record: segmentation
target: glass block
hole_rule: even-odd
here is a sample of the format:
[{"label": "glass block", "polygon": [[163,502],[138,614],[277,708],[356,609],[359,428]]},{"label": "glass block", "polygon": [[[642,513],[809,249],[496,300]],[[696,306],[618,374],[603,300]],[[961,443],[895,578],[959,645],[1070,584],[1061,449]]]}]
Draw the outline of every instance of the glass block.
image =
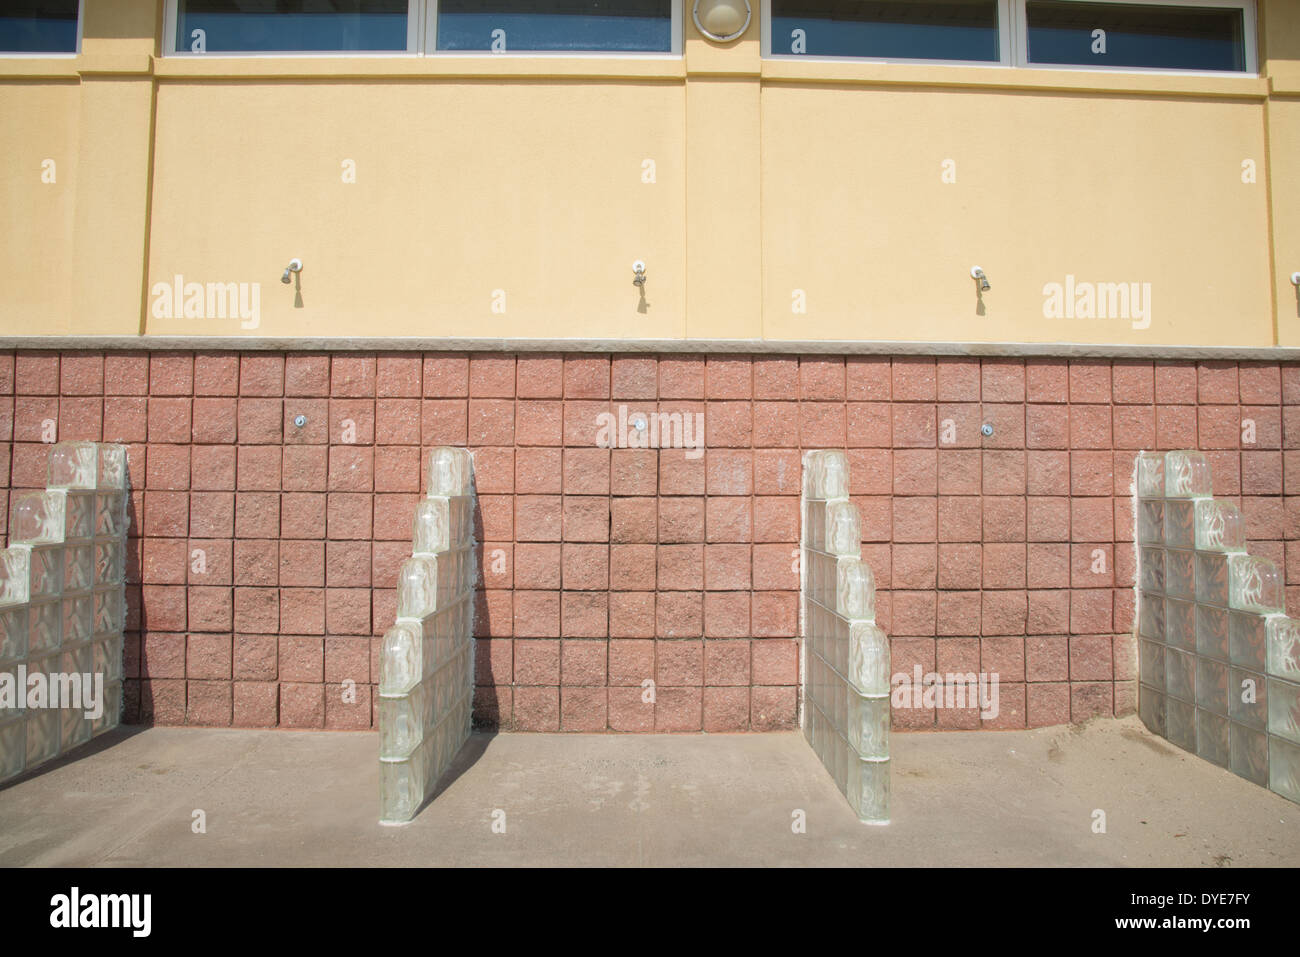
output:
[{"label": "glass block", "polygon": [[66,491],[65,496],[65,513],[64,540],[70,542],[91,540],[94,536],[95,522],[95,493],[83,491]]},{"label": "glass block", "polygon": [[1161,597],[1143,592],[1139,594],[1139,635],[1162,643],[1165,639],[1165,600]]},{"label": "glass block", "polygon": [[27,714],[26,724],[27,732],[26,766],[30,768],[57,755],[60,747],[60,712],[57,708],[31,709]]},{"label": "glass block", "polygon": [[1267,647],[1267,670],[1270,675],[1300,682],[1300,622],[1285,615],[1269,616],[1266,621]]},{"label": "glass block", "polygon": [[448,502],[446,498],[430,499],[426,498],[417,504],[414,521],[413,538],[414,542],[413,553],[418,554],[434,554],[449,549],[451,540]]},{"label": "glass block", "polygon": [[1270,736],[1268,741],[1269,747],[1269,788],[1276,793],[1296,803],[1300,803],[1300,747],[1282,738]]},{"label": "glass block", "polygon": [[1195,552],[1189,550],[1167,549],[1165,553],[1165,591],[1168,596],[1181,599],[1192,600],[1196,599]]},{"label": "glass block", "polygon": [[1137,532],[1139,542],[1144,544],[1163,545],[1164,509],[1164,504],[1162,500],[1154,501],[1140,501],[1138,507]]},{"label": "glass block", "polygon": [[1172,451],[1165,454],[1165,490],[1166,498],[1184,498],[1207,497],[1212,495],[1212,480],[1210,466],[1204,454],[1194,451]]},{"label": "glass block", "polygon": [[1229,717],[1234,721],[1248,727],[1263,730],[1267,729],[1268,713],[1268,700],[1266,679],[1264,675],[1230,666],[1228,683],[1229,699]]},{"label": "glass block", "polygon": [[34,546],[21,546],[30,549],[30,587],[32,600],[38,600],[57,596],[62,593],[64,574],[64,547],[57,545],[36,545]]},{"label": "glass block", "polygon": [[1166,697],[1158,691],[1140,684],[1138,708],[1140,719],[1147,729],[1158,736],[1165,737],[1167,732],[1166,719]]},{"label": "glass block", "polygon": [[10,543],[35,543],[39,542],[60,543],[64,540],[64,511],[67,498],[62,490],[25,492],[14,495],[11,506],[10,529]]},{"label": "glass block", "polygon": [[1268,613],[1284,612],[1284,602],[1282,580],[1277,567],[1269,559],[1245,554],[1229,555],[1229,602],[1232,608]]},{"label": "glass block", "polygon": [[1274,678],[1267,678],[1268,718],[1268,732],[1272,735],[1278,735],[1300,745],[1300,684]]},{"label": "glass block", "polygon": [[1158,691],[1163,691],[1165,684],[1165,656],[1166,646],[1162,643],[1140,638],[1139,643],[1139,679],[1141,683]]},{"label": "glass block", "polygon": [[63,593],[70,593],[88,591],[91,587],[94,574],[94,563],[93,546],[88,543],[64,548],[64,572]]},{"label": "glass block", "polygon": [[89,639],[92,635],[93,621],[92,597],[88,594],[76,596],[65,596],[60,602],[62,610],[62,640],[64,645]]},{"label": "glass block", "polygon": [[1139,547],[1139,587],[1141,591],[1157,594],[1163,594],[1165,586],[1164,550],[1158,547],[1143,546]]},{"label": "glass block", "polygon": [[405,694],[422,678],[421,655],[421,629],[415,625],[400,622],[385,632],[380,663],[380,695]]},{"label": "glass block", "polygon": [[401,566],[398,584],[398,617],[422,618],[436,610],[438,575],[437,560],[431,557],[423,556],[407,559]]},{"label": "glass block", "polygon": [[861,527],[859,515],[856,506],[846,501],[828,502],[826,516],[825,551],[832,555],[843,556],[859,556],[861,547]]},{"label": "glass block", "polygon": [[816,491],[821,484],[816,474],[821,467],[821,450],[809,450],[804,453],[801,464],[802,470],[802,478],[801,493],[804,500],[817,498]]},{"label": "glass block", "polygon": [[859,692],[872,695],[889,694],[891,685],[891,663],[889,641],[884,632],[874,625],[864,622],[854,622],[850,627],[848,676]]},{"label": "glass block", "polygon": [[1230,695],[1229,690],[1229,668],[1227,664],[1209,659],[1197,659],[1195,682],[1196,691],[1195,700],[1198,707],[1226,716],[1229,712]]},{"label": "glass block", "polygon": [[0,782],[15,776],[24,770],[26,754],[26,733],[25,722],[21,718],[9,720],[0,725]]},{"label": "glass block", "polygon": [[1196,538],[1195,509],[1195,502],[1190,500],[1167,500],[1164,505],[1164,544],[1171,548],[1190,549],[1194,547]]},{"label": "glass block", "polygon": [[104,702],[102,713],[96,718],[92,719],[92,735],[97,735],[104,731],[117,727],[121,721],[123,702],[122,685],[119,680],[106,684],[104,691]]},{"label": "glass block", "polygon": [[5,721],[17,717],[25,710],[26,694],[26,687],[19,683],[19,668],[23,662],[13,662],[0,665],[0,684],[7,689],[11,689],[0,701],[0,721]]},{"label": "glass block", "polygon": [[1226,661],[1229,657],[1229,612],[1226,608],[1207,605],[1197,605],[1197,651],[1200,655]]},{"label": "glass block", "polygon": [[807,497],[820,500],[840,499],[848,497],[849,465],[847,455],[841,450],[818,450],[808,453],[805,459],[805,475],[807,479],[805,493]]},{"label": "glass block", "polygon": [[850,796],[850,802],[857,813],[860,821],[871,824],[888,824],[890,815],[890,761],[855,760],[850,763],[846,790]]},{"label": "glass block", "polygon": [[1267,619],[1263,616],[1246,612],[1231,611],[1229,615],[1229,661],[1234,665],[1241,666],[1252,672],[1263,673],[1267,671]]},{"label": "glass block", "polygon": [[803,547],[817,551],[824,551],[826,530],[827,525],[826,516],[827,502],[811,499],[806,499],[802,502],[803,532]]},{"label": "glass block", "polygon": [[1168,598],[1165,603],[1165,641],[1167,645],[1189,651],[1195,651],[1196,633],[1196,610],[1198,606],[1194,602]]},{"label": "glass block", "polygon": [[1166,665],[1165,694],[1191,703],[1195,699],[1196,660],[1194,655],[1171,647],[1166,647]]},{"label": "glass block", "polygon": [[890,703],[889,697],[865,697],[852,693],[849,698],[848,735],[850,745],[864,758],[887,758],[889,754]]},{"label": "glass block", "polygon": [[123,644],[121,638],[106,638],[97,641],[92,645],[94,654],[92,666],[93,673],[104,675],[104,682],[116,682],[122,680],[124,668],[123,655]]},{"label": "glass block", "polygon": [[30,578],[29,573],[30,553],[28,549],[19,547],[12,547],[0,550],[0,606],[21,604],[30,600]]},{"label": "glass block", "polygon": [[1213,499],[1197,499],[1195,503],[1195,547],[1200,550],[1227,552],[1245,552],[1245,527],[1242,515],[1235,505]]},{"label": "glass block", "polygon": [[1212,553],[1198,553],[1196,557],[1196,589],[1198,602],[1220,606],[1227,606],[1229,602],[1229,564],[1227,555]]},{"label": "glass block", "polygon": [[94,657],[92,644],[82,644],[67,648],[58,658],[57,670],[64,675],[83,675],[92,671]]},{"label": "glass block", "polygon": [[125,548],[121,542],[99,542],[94,545],[94,578],[95,584],[119,584],[125,581]]},{"label": "glass block", "polygon": [[1202,758],[1227,769],[1230,764],[1230,752],[1229,721],[1225,716],[1199,708],[1196,711],[1197,736],[1196,753]]},{"label": "glass block", "polygon": [[380,761],[381,818],[381,823],[390,824],[406,823],[413,817],[425,800],[425,764],[422,752],[418,750],[404,761]]},{"label": "glass block", "polygon": [[1191,702],[1171,697],[1166,697],[1167,740],[1184,750],[1195,753],[1196,742],[1195,707]]},{"label": "glass block", "polygon": [[1144,499],[1161,499],[1165,493],[1165,455],[1154,452],[1143,452],[1136,457],[1136,482],[1138,497]]},{"label": "glass block", "polygon": [[128,473],[127,450],[124,445],[112,444],[100,444],[99,449],[99,466],[98,487],[102,489],[125,490],[128,486]]},{"label": "glass block", "polygon": [[95,535],[101,537],[120,537],[126,535],[128,523],[127,504],[129,500],[127,493],[118,491],[101,492],[96,494],[95,517]]},{"label": "glass block", "polygon": [[470,494],[472,479],[472,463],[469,451],[461,448],[440,447],[431,450],[427,491],[430,496],[456,496]]},{"label": "glass block", "polygon": [[1230,725],[1230,770],[1235,774],[1263,787],[1268,787],[1268,737],[1265,732],[1233,722]]},{"label": "glass block", "polygon": [[29,628],[28,633],[28,646],[31,653],[56,649],[61,645],[63,624],[61,603],[57,600],[34,602],[29,606],[28,613]]},{"label": "glass block", "polygon": [[98,452],[96,443],[84,441],[57,442],[51,450],[47,471],[49,488],[95,489],[98,483]]},{"label": "glass block", "polygon": [[28,650],[28,608],[23,605],[0,609],[0,663],[15,662],[24,659]]},{"label": "glass block", "polygon": [[840,560],[837,564],[837,612],[847,619],[874,620],[875,604],[874,576],[869,566],[860,560],[851,558]]},{"label": "glass block", "polygon": [[408,695],[389,697],[380,696],[378,703],[381,758],[405,758],[418,748],[423,738],[426,725],[426,708],[431,706],[424,684],[415,686]]},{"label": "glass block", "polygon": [[124,618],[125,612],[123,591],[120,585],[97,588],[92,594],[92,634],[96,636],[107,636],[121,633],[124,627]]},{"label": "glass block", "polygon": [[820,484],[817,490],[821,498],[828,500],[832,499],[847,498],[849,494],[849,466],[847,453],[837,450],[828,450],[825,454],[822,471],[819,476]]},{"label": "glass block", "polygon": [[82,744],[90,739],[92,731],[92,725],[91,720],[87,718],[84,710],[63,708],[60,715],[60,753],[65,752]]}]

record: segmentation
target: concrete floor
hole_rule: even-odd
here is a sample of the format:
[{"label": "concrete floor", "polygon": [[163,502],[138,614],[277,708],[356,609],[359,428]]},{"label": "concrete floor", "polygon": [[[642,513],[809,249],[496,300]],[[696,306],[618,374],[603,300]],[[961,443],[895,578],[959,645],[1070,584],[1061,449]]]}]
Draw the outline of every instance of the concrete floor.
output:
[{"label": "concrete floor", "polygon": [[[371,733],[124,728],[0,791],[0,865],[188,866],[267,865],[1081,865],[1300,866],[1300,808],[1151,736],[1134,718],[1023,732],[895,734],[892,825],[885,828],[861,826],[800,735],[474,735],[443,782],[441,794],[407,827],[378,826],[377,737]],[[807,833],[791,833],[792,811],[806,811]],[[1092,833],[1093,809],[1106,811],[1107,834]],[[194,810],[206,812],[206,834],[191,832]],[[492,833],[496,810],[505,811],[506,833]]]}]

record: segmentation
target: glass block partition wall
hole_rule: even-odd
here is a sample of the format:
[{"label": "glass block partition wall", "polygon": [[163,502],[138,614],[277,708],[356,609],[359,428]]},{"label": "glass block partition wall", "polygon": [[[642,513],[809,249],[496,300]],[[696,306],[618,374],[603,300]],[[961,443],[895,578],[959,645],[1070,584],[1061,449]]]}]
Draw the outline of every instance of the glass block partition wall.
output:
[{"label": "glass block partition wall", "polygon": [[468,736],[470,730],[474,660],[472,620],[477,567],[474,556],[473,472],[471,455],[466,449],[442,447],[431,450],[427,495],[417,505],[414,521],[412,557],[404,562],[399,573],[397,622],[384,636],[380,665],[378,723],[380,736],[381,824],[403,824],[415,815]]},{"label": "glass block partition wall", "polygon": [[889,739],[890,719],[890,656],[887,636],[875,625],[875,593],[873,573],[860,557],[861,529],[857,508],[848,500],[848,458],[842,450],[807,451],[803,463],[801,583],[801,615],[803,630],[803,731],[814,749],[863,823],[889,823],[890,783]]},{"label": "glass block partition wall", "polygon": [[14,495],[9,526],[10,546],[0,551],[0,781],[16,776],[80,745],[119,724],[122,710],[124,591],[128,498],[125,446],[78,442],[54,444],[48,461],[48,489]]},{"label": "glass block partition wall", "polygon": [[1278,570],[1270,560],[1246,554],[1243,518],[1235,506],[1211,498],[1211,471],[1204,455],[1191,451],[1139,454],[1136,466],[1138,564],[1139,716],[1149,729],[1181,747],[1300,804],[1300,622],[1284,614],[1284,587]]}]

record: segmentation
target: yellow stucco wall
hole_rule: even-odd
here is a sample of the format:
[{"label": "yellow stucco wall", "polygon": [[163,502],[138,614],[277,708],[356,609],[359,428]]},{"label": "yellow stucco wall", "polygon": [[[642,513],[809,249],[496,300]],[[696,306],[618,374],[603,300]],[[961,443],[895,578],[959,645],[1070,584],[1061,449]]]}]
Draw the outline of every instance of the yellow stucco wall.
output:
[{"label": "yellow stucco wall", "polygon": [[[81,56],[0,61],[0,335],[75,334],[865,339],[1265,346],[1300,345],[1300,305],[1289,279],[1300,258],[1300,4],[1265,0],[1261,7],[1262,77],[1209,77],[760,59],[758,17],[740,42],[717,46],[698,35],[689,17],[683,58],[159,58],[162,4],[149,0],[90,3]],[[259,284],[258,319],[167,316],[156,292],[180,274],[186,282]],[[1120,318],[1045,315],[1047,284],[1135,284],[1140,299]],[[282,286],[279,272],[294,255],[306,263],[297,283]],[[634,258],[648,263],[644,299],[631,281]],[[984,266],[993,288],[979,298],[969,268]],[[42,182],[44,159],[55,160],[57,181]]]}]

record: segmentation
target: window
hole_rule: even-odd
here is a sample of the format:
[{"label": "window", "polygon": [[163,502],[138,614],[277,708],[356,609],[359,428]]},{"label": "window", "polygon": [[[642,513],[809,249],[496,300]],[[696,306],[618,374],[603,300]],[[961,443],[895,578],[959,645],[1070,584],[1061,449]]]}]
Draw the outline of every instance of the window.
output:
[{"label": "window", "polygon": [[770,54],[778,56],[800,55],[826,57],[847,57],[886,60],[915,60],[1000,63],[1007,55],[1008,44],[1002,33],[1006,5],[995,0],[853,0],[770,0]]},{"label": "window", "polygon": [[679,54],[681,0],[325,0],[168,0],[165,52],[180,55],[353,53],[358,54],[459,52],[466,53]]},{"label": "window", "polygon": [[0,54],[76,54],[78,45],[79,0],[6,0],[0,8]]},{"label": "window", "polygon": [[763,0],[765,54],[778,58],[812,57],[1094,70],[1150,70],[1255,74],[1257,68],[1255,0]]},{"label": "window", "polygon": [[270,52],[407,52],[410,46],[408,24],[410,20],[407,0],[177,0],[173,40],[176,51],[197,53]]},{"label": "window", "polygon": [[571,52],[673,52],[673,0],[452,0],[439,0],[437,7],[437,50],[450,51],[508,52],[564,51]]},{"label": "window", "polygon": [[1253,42],[1253,29],[1248,31],[1245,6],[1200,6],[1154,2],[1092,2],[1088,0],[1025,0],[1026,44],[1025,65],[1068,65],[1099,68],[1157,69],[1191,71],[1255,72],[1248,54],[1247,37]]}]

